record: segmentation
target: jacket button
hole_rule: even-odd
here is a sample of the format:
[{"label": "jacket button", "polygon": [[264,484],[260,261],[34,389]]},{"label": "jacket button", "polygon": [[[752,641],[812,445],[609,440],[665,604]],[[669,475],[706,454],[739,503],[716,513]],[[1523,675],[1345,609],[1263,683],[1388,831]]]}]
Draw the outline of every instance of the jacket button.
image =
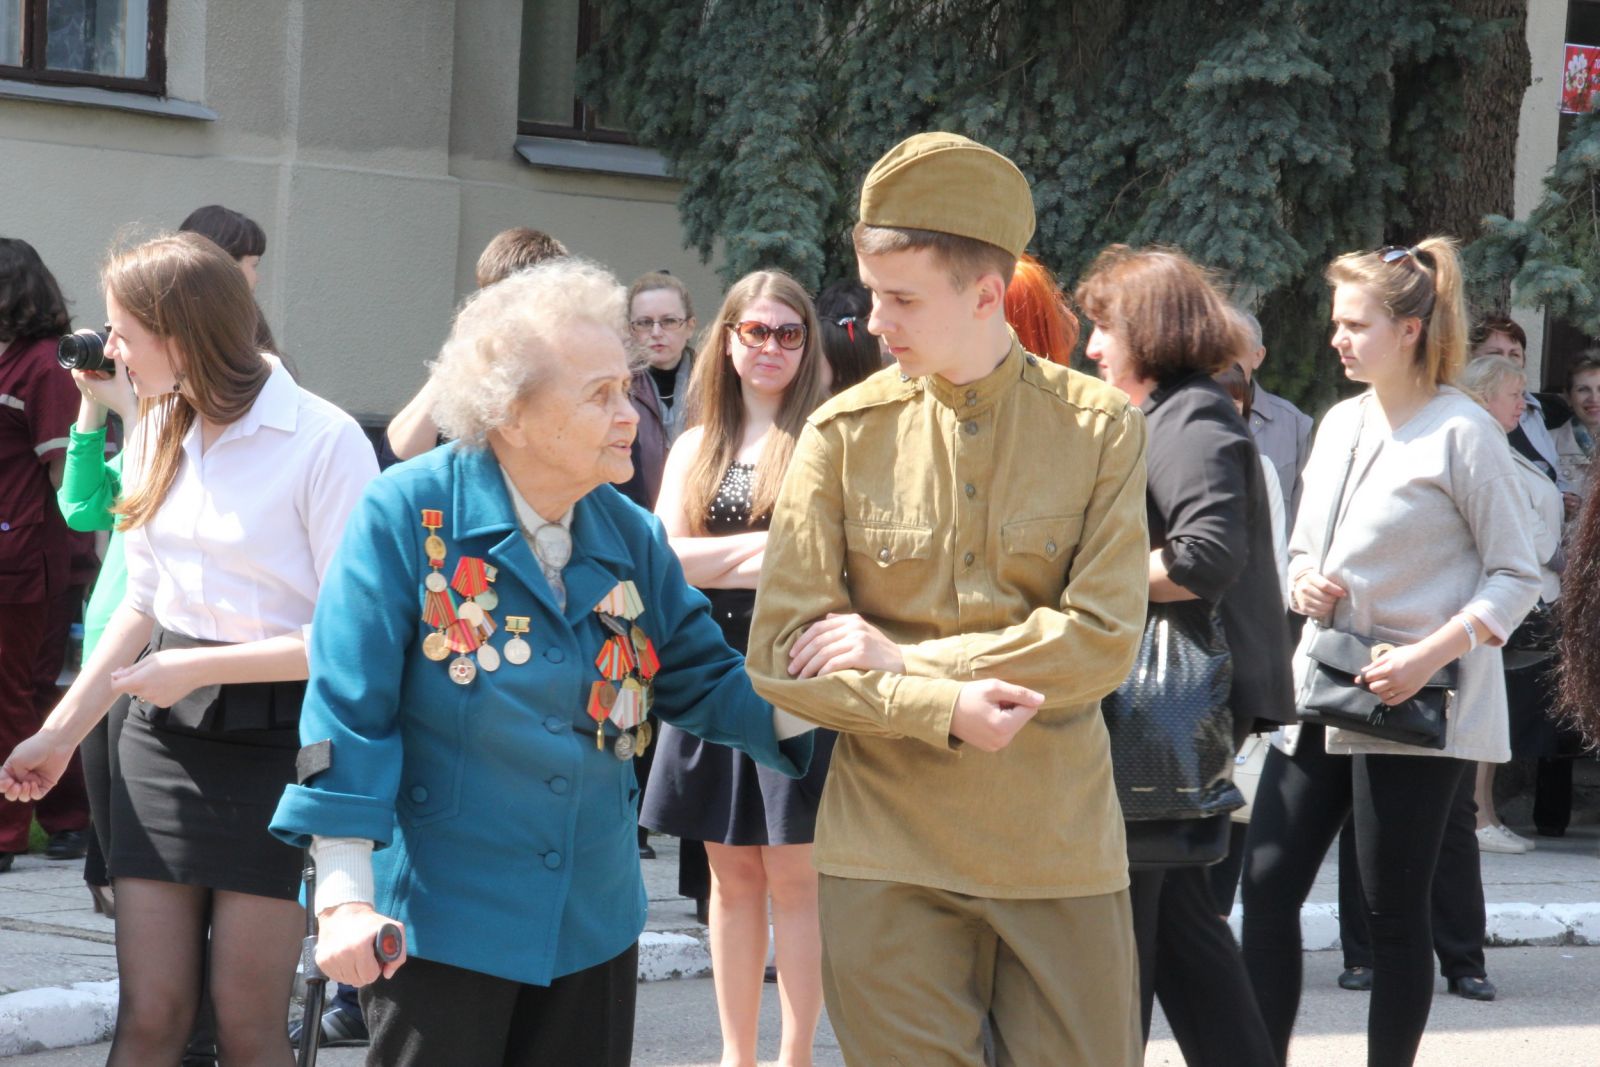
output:
[{"label": "jacket button", "polygon": [[552,733],[561,733],[566,729],[567,723],[562,719],[556,716],[548,716],[544,721],[545,728]]},{"label": "jacket button", "polygon": [[554,870],[560,867],[562,860],[561,856],[558,852],[550,851],[543,854],[543,862],[545,867],[550,870]]},{"label": "jacket button", "polygon": [[967,483],[964,487],[964,491],[967,498],[971,499],[975,498],[977,490],[975,485],[971,483]]},{"label": "jacket button", "polygon": [[978,424],[975,420],[969,420],[964,425],[965,432],[969,435],[976,435],[979,429]]},{"label": "jacket button", "polygon": [[891,553],[889,547],[883,547],[878,551],[877,558],[883,562],[888,562],[891,557]]},{"label": "jacket button", "polygon": [[560,648],[554,647],[550,647],[545,650],[544,657],[549,663],[558,664],[564,661],[564,654]]},{"label": "jacket button", "polygon": [[417,804],[423,804],[428,800],[429,794],[428,790],[423,785],[415,785],[410,790],[410,797],[413,802]]},{"label": "jacket button", "polygon": [[561,776],[557,776],[549,780],[548,784],[551,791],[558,795],[563,795],[567,793],[569,784],[568,779]]},{"label": "jacket button", "polygon": [[964,555],[963,560],[966,566],[971,566],[975,561],[975,554],[969,551]]},{"label": "jacket button", "polygon": [[1055,542],[1049,540],[1045,547],[1046,554],[1053,556],[1057,549]]},{"label": "jacket button", "polygon": [[968,406],[975,406],[978,399],[978,395],[976,390],[968,390],[965,395],[966,402]]}]

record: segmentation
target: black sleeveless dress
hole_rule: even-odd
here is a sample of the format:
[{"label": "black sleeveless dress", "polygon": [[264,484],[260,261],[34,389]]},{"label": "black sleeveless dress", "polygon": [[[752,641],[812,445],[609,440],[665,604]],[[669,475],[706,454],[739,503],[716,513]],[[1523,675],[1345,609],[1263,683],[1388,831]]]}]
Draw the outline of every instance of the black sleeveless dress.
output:
[{"label": "black sleeveless dress", "polygon": [[[813,760],[806,776],[795,780],[760,766],[743,753],[702,739],[663,723],[639,822],[652,830],[688,839],[743,846],[811,844],[834,737],[830,731],[817,730]],[[707,519],[708,535],[719,536],[764,529],[764,521],[750,525],[754,465],[734,462],[725,473]],[[729,645],[742,654],[746,652],[756,591],[747,589],[702,589]]]}]

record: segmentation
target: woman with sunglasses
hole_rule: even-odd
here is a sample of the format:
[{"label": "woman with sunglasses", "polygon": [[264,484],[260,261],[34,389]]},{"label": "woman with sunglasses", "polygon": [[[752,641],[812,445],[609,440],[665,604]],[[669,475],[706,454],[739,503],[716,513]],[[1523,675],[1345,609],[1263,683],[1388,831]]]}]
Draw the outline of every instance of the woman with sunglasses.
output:
[{"label": "woman with sunglasses", "polygon": [[[817,319],[810,298],[793,277],[778,271],[757,271],[733,285],[695,357],[689,424],[669,454],[657,509],[689,582],[705,591],[729,645],[745,651],[771,511],[805,418],[827,395]],[[810,1067],[812,1041],[822,1005],[815,871],[811,859],[815,817],[827,766],[827,744],[820,730],[811,770],[798,781],[771,774],[742,754],[666,725],[640,818],[654,830],[706,842],[712,874],[710,939],[723,1043],[722,1067],[754,1067],[770,893],[783,1024],[780,1065]]]},{"label": "woman with sunglasses", "polygon": [[1348,379],[1368,386],[1362,395],[1337,404],[1323,419],[1304,475],[1305,491],[1290,541],[1290,606],[1309,620],[1293,665],[1299,681],[1313,668],[1308,649],[1324,627],[1380,642],[1358,680],[1385,705],[1402,705],[1442,668],[1458,663],[1454,700],[1447,711],[1442,748],[1431,749],[1387,741],[1359,731],[1301,724],[1292,753],[1270,751],[1252,809],[1243,882],[1243,952],[1254,990],[1280,1061],[1287,1056],[1302,980],[1300,912],[1330,844],[1350,817],[1373,958],[1368,1028],[1368,1067],[1403,1067],[1414,1062],[1434,996],[1431,890],[1452,805],[1475,761],[1504,762],[1510,757],[1500,646],[1539,597],[1540,580],[1524,492],[1501,429],[1487,412],[1453,385],[1464,364],[1467,335],[1459,260],[1453,240],[1432,237],[1416,246],[1344,255],[1331,263],[1333,345]]}]

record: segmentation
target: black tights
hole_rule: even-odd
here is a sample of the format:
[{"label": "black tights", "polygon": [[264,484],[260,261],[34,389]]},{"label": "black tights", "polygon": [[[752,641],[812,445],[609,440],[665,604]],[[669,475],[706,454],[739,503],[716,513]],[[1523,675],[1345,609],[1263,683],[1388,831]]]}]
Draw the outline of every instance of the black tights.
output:
[{"label": "black tights", "polygon": [[1353,817],[1366,916],[1373,944],[1373,989],[1368,1005],[1368,1067],[1410,1067],[1428,1019],[1434,987],[1430,917],[1431,888],[1447,817],[1462,775],[1471,773],[1472,763],[1445,757],[1394,755],[1344,757],[1327,755],[1321,727],[1304,726],[1293,758],[1270,751],[1253,808],[1242,889],[1244,916],[1242,945],[1246,969],[1281,1063],[1285,1061],[1303,984],[1300,912],[1323,859],[1347,817]]},{"label": "black tights", "polygon": [[116,882],[116,941],[119,977],[119,1012],[107,1067],[142,1067],[180,1062],[193,1025],[210,928],[209,988],[215,1008],[219,1061],[232,1067],[291,1067],[295,1059],[288,1043],[286,1022],[304,915],[297,902],[143,879],[119,878]]}]

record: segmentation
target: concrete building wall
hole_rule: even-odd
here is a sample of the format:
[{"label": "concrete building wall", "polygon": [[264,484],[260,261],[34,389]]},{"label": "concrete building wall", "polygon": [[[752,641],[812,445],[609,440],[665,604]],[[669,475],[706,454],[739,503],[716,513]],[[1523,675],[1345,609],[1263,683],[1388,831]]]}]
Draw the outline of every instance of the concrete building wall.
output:
[{"label": "concrete building wall", "polygon": [[208,120],[11,97],[0,83],[0,231],[32,242],[64,286],[80,327],[104,320],[96,273],[110,243],[170,229],[200,204],[220,202],[256,218],[269,235],[258,298],[285,351],[295,360],[306,385],[358,415],[378,420],[396,410],[423,379],[423,365],[445,335],[454,306],[472,287],[473,266],[482,247],[499,230],[518,224],[544,229],[628,279],[664,265],[686,279],[699,302],[713,307],[721,288],[710,268],[684,249],[675,206],[679,186],[668,180],[534,167],[515,155],[521,0],[345,0],[339,1],[169,0],[168,95],[214,112]]}]

